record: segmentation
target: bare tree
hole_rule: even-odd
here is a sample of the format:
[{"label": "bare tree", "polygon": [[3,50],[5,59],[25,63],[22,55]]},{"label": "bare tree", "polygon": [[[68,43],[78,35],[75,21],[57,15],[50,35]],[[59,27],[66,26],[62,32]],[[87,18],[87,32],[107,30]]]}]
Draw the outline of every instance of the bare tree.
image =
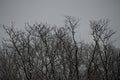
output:
[{"label": "bare tree", "polygon": [[79,19],[75,18],[76,17],[66,16],[65,23],[65,25],[69,30],[71,32],[74,45],[75,49],[73,50],[75,50],[74,54],[75,58],[75,67],[76,71],[75,69],[76,75],[76,80],[79,80],[79,71],[78,66],[79,68],[78,57],[78,50],[77,41],[75,39],[75,28],[78,27],[79,23]]},{"label": "bare tree", "polygon": [[[110,65],[109,64],[111,56],[112,55],[114,55],[110,53],[108,49],[109,48],[110,40],[110,39],[115,32],[114,32],[108,28],[108,26],[109,20],[107,19],[103,20],[93,21],[90,21],[90,25],[92,30],[92,35],[95,43],[95,47],[93,51],[93,56],[92,56],[88,70],[88,79],[90,74],[89,71],[92,64],[93,62],[95,67],[95,65],[96,65],[98,69],[103,69],[103,72],[105,76],[103,76],[103,79],[108,80],[112,80],[109,78],[110,74],[109,76],[111,69],[109,70]],[[98,66],[99,64],[99,60],[102,65],[100,68]],[[94,61],[97,56],[98,60],[97,60],[98,62]]]},{"label": "bare tree", "polygon": [[75,17],[67,16],[65,16],[65,26],[63,27],[50,26],[47,24],[42,23],[30,25],[27,22],[25,29],[21,31],[22,30],[19,30],[15,29],[14,25],[8,26],[2,25],[2,27],[8,35],[6,39],[4,39],[0,48],[0,80],[119,80],[120,78],[120,49],[115,47],[111,44],[111,39],[115,32],[111,30],[108,26],[109,20],[107,19],[95,21],[90,21],[90,26],[92,31],[93,41],[95,41],[91,44],[87,44],[83,42],[76,39],[76,35],[75,33],[76,29],[79,25],[79,19]]}]

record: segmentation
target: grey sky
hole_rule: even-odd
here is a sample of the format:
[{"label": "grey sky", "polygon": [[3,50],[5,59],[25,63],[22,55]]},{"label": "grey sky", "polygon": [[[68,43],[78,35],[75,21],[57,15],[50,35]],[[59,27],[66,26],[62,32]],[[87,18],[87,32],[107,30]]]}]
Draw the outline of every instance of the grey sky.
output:
[{"label": "grey sky", "polygon": [[59,26],[63,26],[64,24],[64,17],[62,16],[66,15],[75,16],[80,18],[80,27],[77,31],[79,34],[80,32],[80,39],[82,40],[86,40],[84,41],[89,42],[90,38],[89,24],[89,20],[96,20],[104,18],[109,18],[111,21],[110,25],[114,30],[118,31],[116,35],[115,34],[115,38],[119,38],[117,42],[116,41],[117,46],[120,46],[120,42],[119,44],[120,38],[120,4],[120,0],[0,0],[0,24],[4,24],[9,25],[11,21],[14,21],[16,26],[21,28],[24,27],[24,23],[27,22],[28,22],[31,24],[35,23],[36,22],[46,22],[49,24],[55,24]]}]

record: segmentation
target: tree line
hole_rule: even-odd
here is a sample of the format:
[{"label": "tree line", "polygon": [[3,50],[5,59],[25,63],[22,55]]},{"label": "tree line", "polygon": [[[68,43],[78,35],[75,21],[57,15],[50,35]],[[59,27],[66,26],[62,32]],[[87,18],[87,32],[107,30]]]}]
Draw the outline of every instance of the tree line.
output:
[{"label": "tree line", "polygon": [[90,23],[91,35],[93,38],[93,43],[88,44],[84,42],[77,40],[76,39],[76,30],[79,25],[79,19],[75,17],[67,16],[65,16],[65,26],[63,27],[53,27],[47,24],[42,23],[38,24],[37,23],[32,25],[27,24],[27,27],[25,27],[25,30],[17,30],[14,26],[13,24],[9,26],[3,25],[1,25],[1,28],[4,29],[5,33],[8,35],[6,39],[3,40],[0,49],[0,80],[120,80],[120,50],[112,45],[111,40],[112,36],[116,33],[111,29],[109,27],[109,19],[91,20]]}]

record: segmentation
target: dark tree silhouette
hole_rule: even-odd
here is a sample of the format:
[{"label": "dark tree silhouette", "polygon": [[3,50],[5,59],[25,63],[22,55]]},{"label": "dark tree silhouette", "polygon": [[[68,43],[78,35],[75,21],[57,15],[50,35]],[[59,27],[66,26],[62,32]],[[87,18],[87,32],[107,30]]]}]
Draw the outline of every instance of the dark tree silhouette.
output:
[{"label": "dark tree silhouette", "polygon": [[83,42],[76,39],[76,33],[75,31],[79,25],[79,19],[75,17],[67,16],[65,16],[65,26],[63,27],[57,27],[42,23],[38,24],[38,23],[31,25],[30,26],[27,22],[27,25],[24,30],[19,30],[15,29],[14,25],[8,26],[2,25],[1,27],[5,32],[8,36],[3,40],[0,49],[0,80],[119,80],[120,78],[120,49],[113,46],[110,40],[115,33],[115,32],[111,30],[108,26],[109,26],[109,21],[108,19],[100,20],[94,20],[90,21],[90,26],[93,39],[93,43],[91,43],[87,44]]}]

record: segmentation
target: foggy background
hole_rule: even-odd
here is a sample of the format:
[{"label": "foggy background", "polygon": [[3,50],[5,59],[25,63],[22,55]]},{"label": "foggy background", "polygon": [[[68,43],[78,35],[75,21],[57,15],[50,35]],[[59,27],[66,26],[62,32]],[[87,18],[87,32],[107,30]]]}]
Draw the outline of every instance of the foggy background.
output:
[{"label": "foggy background", "polygon": [[[80,18],[80,26],[77,30],[77,33],[81,36],[78,36],[78,39],[83,40],[86,42],[91,42],[92,40],[90,34],[89,20],[97,20],[107,18],[111,20],[110,24],[109,25],[114,31],[118,31],[117,32],[114,36],[114,39],[118,39],[117,40],[114,44],[118,47],[120,47],[120,9],[120,0],[0,0],[0,24],[10,25],[11,22],[15,22],[15,26],[18,28],[24,28],[26,22],[30,23],[31,25],[37,22],[39,23],[42,22],[46,22],[51,25],[57,24],[56,25],[59,27],[64,26],[64,15],[73,16]],[[4,31],[0,30],[0,35],[3,36],[3,32]]]}]

